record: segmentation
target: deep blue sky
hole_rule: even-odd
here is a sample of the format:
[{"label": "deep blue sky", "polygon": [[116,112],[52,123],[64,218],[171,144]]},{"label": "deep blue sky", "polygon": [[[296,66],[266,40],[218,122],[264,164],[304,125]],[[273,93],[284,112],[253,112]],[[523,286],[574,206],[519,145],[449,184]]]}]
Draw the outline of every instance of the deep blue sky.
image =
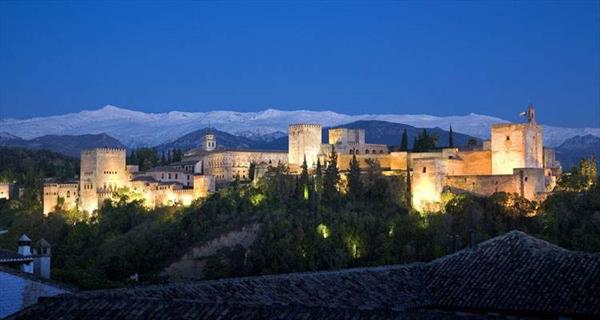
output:
[{"label": "deep blue sky", "polygon": [[0,3],[0,117],[24,118],[93,109],[109,104],[150,112],[224,110],[253,111],[268,108],[330,110],[347,113],[424,113],[438,115],[481,113],[516,121],[518,112],[531,102],[537,106],[539,121],[555,125],[600,127],[600,2],[562,3],[540,1],[531,3],[499,2],[480,4],[472,2],[382,3],[300,3],[114,3]]}]

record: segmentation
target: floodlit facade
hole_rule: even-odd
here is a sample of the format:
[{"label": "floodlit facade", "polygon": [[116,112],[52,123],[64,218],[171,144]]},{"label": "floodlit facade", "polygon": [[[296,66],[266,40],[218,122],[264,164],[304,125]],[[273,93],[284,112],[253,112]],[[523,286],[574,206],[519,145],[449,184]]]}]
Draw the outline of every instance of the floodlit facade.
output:
[{"label": "floodlit facade", "polygon": [[385,144],[370,144],[366,142],[364,129],[348,128],[335,128],[328,131],[328,143],[322,143],[322,127],[317,124],[293,124],[288,127],[289,143],[287,151],[222,149],[218,146],[216,137],[211,130],[203,138],[198,148],[188,151],[180,162],[140,172],[135,166],[125,166],[125,149],[110,149],[102,148],[82,151],[80,182],[67,184],[47,183],[44,187],[44,214],[59,207],[66,209],[77,207],[91,213],[118,190],[126,188],[142,196],[147,207],[178,204],[186,204],[215,190],[217,184],[224,184],[237,179],[248,181],[265,172],[271,166],[287,166],[291,174],[298,174],[305,159],[309,170],[313,170],[319,160],[323,166],[330,158],[331,153],[335,150],[339,168],[342,172],[349,169],[350,160],[355,156],[361,168],[367,168],[369,159],[377,160],[386,176],[402,176],[410,182],[411,206],[421,212],[442,210],[444,205],[442,196],[445,192],[490,195],[496,192],[516,193],[530,200],[541,200],[553,189],[561,172],[561,167],[552,149],[544,148],[542,129],[535,121],[535,111],[531,106],[526,113],[528,119],[527,123],[494,124],[491,130],[491,138],[475,149],[443,148],[427,152],[390,152]]},{"label": "floodlit facade", "polygon": [[81,150],[81,169],[79,182],[60,183],[52,182],[45,183],[43,189],[43,213],[47,214],[58,209],[68,210],[76,208],[91,213],[98,209],[106,199],[110,199],[118,192],[129,192],[132,198],[140,198],[147,207],[152,208],[159,206],[180,204],[189,205],[194,200],[206,196],[214,190],[214,176],[196,176],[191,172],[172,167],[160,168],[154,168],[145,172],[139,172],[136,166],[126,166],[126,149],[104,148],[97,148],[89,150]]}]

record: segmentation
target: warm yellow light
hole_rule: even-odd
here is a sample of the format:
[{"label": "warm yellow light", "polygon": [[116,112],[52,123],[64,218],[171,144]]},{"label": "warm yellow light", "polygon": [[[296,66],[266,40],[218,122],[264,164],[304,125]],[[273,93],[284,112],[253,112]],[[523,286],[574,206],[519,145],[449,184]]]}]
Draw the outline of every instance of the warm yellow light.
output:
[{"label": "warm yellow light", "polygon": [[361,254],[360,249],[360,244],[358,239],[354,237],[350,236],[351,237],[347,237],[346,242],[351,255],[354,259],[360,258]]},{"label": "warm yellow light", "polygon": [[330,233],[329,227],[324,224],[319,224],[317,227],[317,232],[325,239],[329,237]]},{"label": "warm yellow light", "polygon": [[413,206],[417,211],[422,212],[431,211],[435,211],[439,205],[441,200],[441,195],[436,190],[434,183],[431,179],[419,179],[413,188]]},{"label": "warm yellow light", "polygon": [[255,194],[250,197],[250,202],[255,206],[257,206],[264,201],[265,197],[266,199],[265,195],[258,193],[259,194]]}]

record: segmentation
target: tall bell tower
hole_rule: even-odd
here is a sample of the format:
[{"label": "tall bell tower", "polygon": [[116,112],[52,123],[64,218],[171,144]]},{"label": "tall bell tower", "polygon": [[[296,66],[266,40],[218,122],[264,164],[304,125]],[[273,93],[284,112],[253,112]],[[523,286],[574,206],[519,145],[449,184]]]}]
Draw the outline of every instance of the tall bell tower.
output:
[{"label": "tall bell tower", "polygon": [[212,151],[216,149],[216,137],[214,133],[213,132],[212,128],[209,127],[207,133],[203,136],[202,145],[202,149],[206,151]]}]

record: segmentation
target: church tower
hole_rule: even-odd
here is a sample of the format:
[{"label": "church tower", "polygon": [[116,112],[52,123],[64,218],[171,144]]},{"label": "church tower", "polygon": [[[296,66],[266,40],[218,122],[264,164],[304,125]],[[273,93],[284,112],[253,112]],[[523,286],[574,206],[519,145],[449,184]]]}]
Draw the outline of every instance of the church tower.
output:
[{"label": "church tower", "polygon": [[212,151],[216,149],[216,138],[212,130],[212,128],[209,128],[207,133],[203,136],[202,147],[203,150],[208,151]]}]

